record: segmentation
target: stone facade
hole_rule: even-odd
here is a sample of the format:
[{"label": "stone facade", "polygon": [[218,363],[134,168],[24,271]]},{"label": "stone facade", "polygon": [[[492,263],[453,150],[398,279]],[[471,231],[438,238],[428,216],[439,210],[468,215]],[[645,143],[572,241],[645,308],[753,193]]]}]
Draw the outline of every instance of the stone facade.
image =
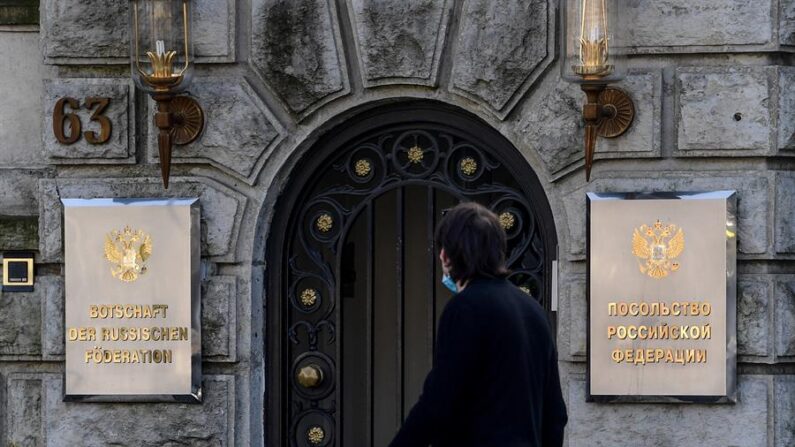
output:
[{"label": "stone facade", "polygon": [[[161,188],[150,100],[129,82],[126,0],[42,0],[40,28],[0,27],[0,70],[0,240],[0,250],[25,249],[36,251],[37,287],[33,293],[0,293],[0,444],[12,446],[141,445],[255,446],[264,444],[264,326],[266,241],[274,206],[296,162],[325,131],[360,110],[399,99],[422,98],[466,109],[498,130],[519,149],[543,185],[554,214],[560,257],[558,340],[562,380],[569,407],[567,446],[727,445],[781,447],[795,445],[795,90],[795,72],[790,65],[795,42],[795,0],[642,0],[629,2],[630,38],[637,46],[627,78],[619,85],[633,97],[639,115],[629,132],[616,140],[599,140],[592,183],[585,183],[582,167],[581,91],[560,80],[555,0],[250,0],[196,0],[197,79],[192,89],[207,111],[207,127],[198,142],[175,149],[170,190]],[[736,189],[739,197],[738,309],[739,397],[736,405],[606,405],[585,402],[586,307],[585,286],[585,192]],[[62,197],[145,197],[199,196],[202,206],[203,338],[205,401],[203,405],[63,403],[61,398],[63,364]],[[81,97],[97,94],[113,97],[111,144],[62,146],[53,139],[51,119],[54,100],[65,95]]]}]

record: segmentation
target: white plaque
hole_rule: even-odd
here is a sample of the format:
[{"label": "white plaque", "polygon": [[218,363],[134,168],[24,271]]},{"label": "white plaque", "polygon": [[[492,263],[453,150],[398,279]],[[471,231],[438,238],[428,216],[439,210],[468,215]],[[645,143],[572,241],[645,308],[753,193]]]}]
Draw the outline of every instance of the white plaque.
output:
[{"label": "white plaque", "polygon": [[64,209],[65,273],[65,401],[164,401],[201,402],[201,377],[199,264],[200,256],[198,199],[63,199]]},{"label": "white plaque", "polygon": [[703,193],[602,194],[588,193],[588,399],[594,401],[733,402],[736,398],[736,203],[734,190]]}]

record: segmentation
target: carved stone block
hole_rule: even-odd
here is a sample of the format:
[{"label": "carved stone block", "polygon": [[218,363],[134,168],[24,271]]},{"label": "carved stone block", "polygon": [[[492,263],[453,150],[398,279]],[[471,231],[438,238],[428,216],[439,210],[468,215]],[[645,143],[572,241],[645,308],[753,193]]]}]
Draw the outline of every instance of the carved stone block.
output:
[{"label": "carved stone block", "polygon": [[704,68],[698,67],[677,69],[676,92],[677,108],[676,112],[679,155],[733,155],[768,154],[775,148],[774,133],[775,121],[771,109],[773,95],[772,88],[774,69],[764,67],[742,68]]},{"label": "carved stone block", "polygon": [[507,115],[511,107],[551,62],[554,54],[554,28],[553,21],[555,7],[547,0],[471,0],[464,3],[459,34],[457,38],[452,77],[453,90],[487,105],[501,117]]},{"label": "carved stone block", "polygon": [[756,0],[752,2],[744,0],[673,0],[653,1],[641,0],[628,3],[625,13],[628,26],[627,40],[639,52],[647,53],[670,52],[718,52],[725,51],[725,46],[733,46],[741,48],[751,46],[750,50],[761,47],[772,47],[775,42],[773,16],[773,7],[775,3],[770,0]]},{"label": "carved stone block", "polygon": [[414,83],[422,85],[435,85],[438,67],[447,32],[450,12],[453,6],[451,1],[413,0],[398,2],[386,2],[374,0],[352,0],[350,6],[352,19],[355,29],[355,38],[361,61],[363,76],[369,86],[396,83]]},{"label": "carved stone block", "polygon": [[[41,4],[41,25],[44,57],[46,62],[54,64],[90,64],[99,63],[122,64],[128,63],[130,51],[129,24],[129,0],[43,0]],[[197,61],[202,63],[219,62],[233,62],[235,58],[235,0],[193,0],[192,5],[194,29],[192,36]]]},{"label": "carved stone block", "polygon": [[[42,138],[47,155],[52,163],[135,163],[135,104],[132,85],[129,79],[62,79],[45,81],[44,106],[44,125],[42,129]],[[55,139],[54,126],[64,125],[64,134],[69,137],[73,131],[68,118],[54,123],[54,117],[60,99],[71,98],[80,106],[76,109],[62,101],[61,113],[77,115],[82,130],[77,141],[71,144],[64,144]],[[85,132],[94,132],[94,139],[103,138],[101,124],[104,118],[111,124],[108,142],[101,144],[91,144]],[[100,103],[91,106],[86,100],[91,97],[108,98],[109,102],[102,112]]]},{"label": "carved stone block", "polygon": [[341,46],[341,39],[334,0],[252,0],[252,23],[251,62],[253,67],[265,81],[296,114],[304,115],[320,105],[350,91]]},{"label": "carved stone block", "polygon": [[[191,88],[191,94],[200,102],[205,114],[205,127],[197,140],[188,145],[174,147],[172,154],[172,163],[185,163],[208,162],[237,176],[242,177],[251,183],[258,172],[256,168],[264,163],[267,153],[271,152],[283,138],[284,130],[247,82],[237,79],[201,79],[196,81]],[[149,119],[149,149],[153,159],[158,159],[157,130],[152,119]],[[154,101],[149,100],[150,110],[154,113]]]},{"label": "carved stone block", "polygon": [[585,380],[571,377],[568,382],[568,400],[569,422],[565,430],[570,445],[606,446],[623,445],[682,445],[701,444],[752,447],[768,445],[768,432],[767,425],[769,380],[764,376],[738,376],[738,399],[736,405],[712,405],[706,411],[702,405],[679,405],[674,412],[667,404],[648,405],[620,404],[605,405],[585,402]]},{"label": "carved stone block", "polygon": [[236,315],[236,299],[237,295],[236,278],[229,276],[212,276],[202,284],[202,353],[205,360],[222,361],[236,361],[236,338],[237,334]]},{"label": "carved stone block", "polygon": [[110,445],[160,446],[167,445],[187,445],[203,447],[235,446],[235,377],[226,375],[205,375],[203,382],[203,405],[181,404],[155,404],[139,405],[117,404],[72,404],[62,402],[63,384],[61,374],[17,374],[10,375],[8,382],[7,440],[4,445],[24,447],[48,446],[55,447],[67,446],[102,447]]}]

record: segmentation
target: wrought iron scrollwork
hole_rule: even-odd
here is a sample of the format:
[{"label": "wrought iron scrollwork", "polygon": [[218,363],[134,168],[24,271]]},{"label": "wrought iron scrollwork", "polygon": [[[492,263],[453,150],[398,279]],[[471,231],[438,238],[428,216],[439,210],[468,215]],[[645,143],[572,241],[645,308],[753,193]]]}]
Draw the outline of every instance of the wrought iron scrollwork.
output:
[{"label": "wrought iron scrollwork", "polygon": [[[489,149],[452,132],[428,125],[414,129],[384,130],[363,137],[326,164],[326,172],[318,172],[315,184],[309,187],[297,205],[297,224],[288,232],[289,265],[287,271],[286,291],[291,306],[287,323],[288,355],[293,378],[309,361],[334,377],[337,351],[336,316],[335,309],[339,294],[339,274],[336,259],[349,227],[360,213],[377,197],[387,191],[409,185],[421,185],[442,190],[461,200],[473,200],[485,204],[498,214],[508,237],[507,261],[512,272],[510,279],[543,304],[545,249],[535,208],[508,169]],[[333,444],[336,410],[336,381],[326,377],[322,389],[301,387],[293,383],[289,406],[292,446]]]}]

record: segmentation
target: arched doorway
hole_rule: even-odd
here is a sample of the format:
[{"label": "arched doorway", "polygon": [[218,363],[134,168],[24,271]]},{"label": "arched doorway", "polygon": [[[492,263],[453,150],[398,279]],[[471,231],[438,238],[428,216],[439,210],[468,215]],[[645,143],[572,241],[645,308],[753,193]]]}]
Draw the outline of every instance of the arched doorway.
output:
[{"label": "arched doorway", "polygon": [[269,446],[386,446],[419,395],[425,375],[432,363],[436,322],[450,295],[441,284],[432,232],[443,210],[462,200],[476,200],[497,212],[509,238],[510,279],[550,310],[551,268],[557,245],[551,210],[537,177],[520,153],[500,134],[471,114],[436,103],[412,102],[370,110],[331,131],[313,147],[293,171],[288,187],[279,199],[267,246],[268,288],[266,292],[267,344],[266,432]]}]

